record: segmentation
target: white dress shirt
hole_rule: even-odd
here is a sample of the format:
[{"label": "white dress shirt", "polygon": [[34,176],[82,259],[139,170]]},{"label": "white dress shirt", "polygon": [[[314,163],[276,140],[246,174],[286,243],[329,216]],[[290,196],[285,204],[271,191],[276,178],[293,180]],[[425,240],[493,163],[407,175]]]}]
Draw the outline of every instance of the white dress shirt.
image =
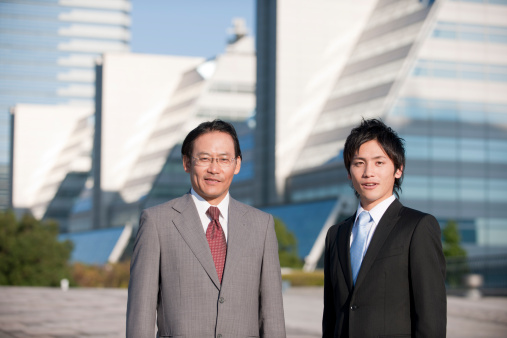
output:
[{"label": "white dress shirt", "polygon": [[[373,224],[368,234],[366,244],[366,248],[364,252],[366,253],[374,233],[379,223],[385,212],[392,203],[396,198],[393,194],[390,197],[381,202],[369,211],[370,215],[373,220]],[[358,226],[357,225],[357,220],[362,211],[367,211],[361,207],[361,203],[359,203],[357,210],[355,219],[354,223],[354,227]],[[352,232],[350,237],[350,241],[349,245],[351,245],[353,240],[354,232]]]},{"label": "white dress shirt", "polygon": [[[206,213],[211,205],[203,198],[195,192],[193,188],[191,190],[191,194],[195,204],[205,233],[211,220],[211,219]],[[230,196],[228,192],[224,199],[216,206],[220,210],[219,221],[224,233],[227,242],[228,236],[228,214],[229,200]]]}]

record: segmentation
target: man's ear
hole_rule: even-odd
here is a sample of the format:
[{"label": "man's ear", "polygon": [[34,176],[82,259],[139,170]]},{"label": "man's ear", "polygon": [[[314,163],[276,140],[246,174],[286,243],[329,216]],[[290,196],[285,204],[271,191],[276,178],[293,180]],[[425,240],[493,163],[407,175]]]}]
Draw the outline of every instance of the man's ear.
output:
[{"label": "man's ear", "polygon": [[234,172],[235,175],[239,173],[240,172],[241,164],[241,157],[238,156],[236,159],[236,166]]},{"label": "man's ear", "polygon": [[394,177],[397,178],[401,178],[401,177],[403,173],[403,166],[399,166],[401,167],[395,171],[395,173]]},{"label": "man's ear", "polygon": [[190,173],[191,167],[191,161],[189,157],[185,155],[184,155],[182,160],[183,164],[183,165],[185,172]]}]

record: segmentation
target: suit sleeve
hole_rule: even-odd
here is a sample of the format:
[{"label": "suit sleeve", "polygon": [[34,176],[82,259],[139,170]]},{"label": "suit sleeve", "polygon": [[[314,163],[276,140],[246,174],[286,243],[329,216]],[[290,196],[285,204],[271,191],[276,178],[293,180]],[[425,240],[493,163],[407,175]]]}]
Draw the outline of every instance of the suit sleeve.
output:
[{"label": "suit sleeve", "polygon": [[445,260],[442,249],[440,230],[439,224],[433,216],[429,215],[425,215],[420,221],[414,231],[410,248],[410,273],[412,288],[413,310],[413,323],[414,337],[446,337],[446,323],[447,309],[445,282]]},{"label": "suit sleeve", "polygon": [[274,338],[278,337],[282,338],[286,338],[281,283],[281,273],[278,252],[278,243],[274,228],[274,222],[273,218],[270,214],[269,216],[264,245],[264,250],[260,280],[259,301],[259,329],[260,337],[265,337]]},{"label": "suit sleeve", "polygon": [[324,257],[324,306],[322,324],[322,338],[330,337],[334,337],[334,334],[336,322],[336,316],[334,300],[334,294],[331,280],[330,263],[329,253],[330,251],[329,239],[331,231],[331,229],[327,232],[325,248]]},{"label": "suit sleeve", "polygon": [[160,244],[156,227],[150,219],[147,213],[143,212],[140,219],[140,224],[134,247],[130,270],[130,278],[128,290],[127,319],[126,317],[126,336],[129,338],[135,338],[142,337],[151,338],[155,337],[155,327],[157,303],[158,299],[159,285]]}]

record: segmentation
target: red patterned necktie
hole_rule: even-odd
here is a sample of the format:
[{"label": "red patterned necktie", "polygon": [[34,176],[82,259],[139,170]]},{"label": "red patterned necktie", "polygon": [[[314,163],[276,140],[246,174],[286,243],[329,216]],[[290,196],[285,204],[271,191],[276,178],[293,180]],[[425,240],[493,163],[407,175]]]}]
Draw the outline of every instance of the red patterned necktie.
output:
[{"label": "red patterned necktie", "polygon": [[210,206],[206,213],[211,219],[211,220],[206,231],[206,235],[213,259],[220,283],[222,282],[222,277],[226,258],[227,246],[224,232],[219,221],[219,216],[220,212],[218,208],[213,206]]}]

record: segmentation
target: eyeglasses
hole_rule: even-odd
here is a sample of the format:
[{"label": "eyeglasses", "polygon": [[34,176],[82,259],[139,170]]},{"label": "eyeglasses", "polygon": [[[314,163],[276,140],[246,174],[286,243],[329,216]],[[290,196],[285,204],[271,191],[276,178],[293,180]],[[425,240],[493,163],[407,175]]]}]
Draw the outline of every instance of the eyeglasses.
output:
[{"label": "eyeglasses", "polygon": [[192,157],[193,161],[194,159],[194,164],[197,166],[205,167],[210,165],[213,163],[213,159],[219,166],[224,167],[230,167],[236,160],[236,158],[228,158],[226,157],[216,158],[204,156],[200,156],[202,157]]}]

